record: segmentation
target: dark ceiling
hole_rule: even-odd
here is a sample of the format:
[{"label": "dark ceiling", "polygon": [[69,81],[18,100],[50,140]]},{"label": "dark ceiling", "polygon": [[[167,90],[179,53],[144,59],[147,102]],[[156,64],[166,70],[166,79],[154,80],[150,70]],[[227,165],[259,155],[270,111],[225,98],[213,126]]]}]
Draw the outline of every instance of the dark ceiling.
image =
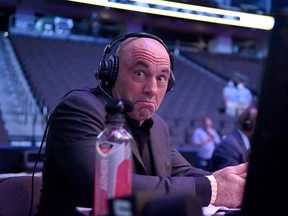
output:
[{"label": "dark ceiling", "polygon": [[[50,14],[73,18],[74,19],[89,19],[92,13],[95,12],[99,14],[103,22],[107,22],[128,23],[138,25],[147,26],[151,29],[170,32],[172,34],[192,34],[215,35],[219,34],[226,35],[230,35],[234,37],[251,39],[256,40],[267,36],[269,32],[261,30],[243,28],[195,21],[182,20],[174,18],[162,17],[154,15],[140,14],[141,13],[123,11],[95,6],[88,5],[70,2],[63,0],[0,0],[0,15],[3,17],[10,14],[17,13],[40,16]],[[232,0],[230,4],[239,5],[240,3],[245,4],[248,2],[243,0],[240,1]],[[253,3],[260,7],[264,1],[249,1],[249,5]],[[275,0],[278,8],[280,5],[285,4],[285,0]]]}]

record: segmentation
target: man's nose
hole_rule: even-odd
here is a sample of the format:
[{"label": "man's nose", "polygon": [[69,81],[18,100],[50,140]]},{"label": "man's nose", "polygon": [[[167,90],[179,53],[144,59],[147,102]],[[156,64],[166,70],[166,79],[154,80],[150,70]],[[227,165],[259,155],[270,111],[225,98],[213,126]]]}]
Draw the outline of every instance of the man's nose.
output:
[{"label": "man's nose", "polygon": [[144,93],[153,94],[157,92],[157,81],[155,78],[153,79],[146,80],[148,81],[145,83],[144,89]]}]

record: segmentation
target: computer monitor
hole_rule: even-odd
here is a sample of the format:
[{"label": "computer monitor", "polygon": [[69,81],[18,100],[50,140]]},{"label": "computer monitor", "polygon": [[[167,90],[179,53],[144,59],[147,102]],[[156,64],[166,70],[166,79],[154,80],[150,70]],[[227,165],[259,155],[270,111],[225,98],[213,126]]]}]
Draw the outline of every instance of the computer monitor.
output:
[{"label": "computer monitor", "polygon": [[288,110],[288,14],[277,14],[275,17],[275,24],[270,36],[269,48],[264,71],[262,85],[259,100],[257,121],[253,140],[251,156],[249,164],[246,186],[240,215],[246,216],[265,215],[288,215],[288,206],[287,202],[288,198]]}]

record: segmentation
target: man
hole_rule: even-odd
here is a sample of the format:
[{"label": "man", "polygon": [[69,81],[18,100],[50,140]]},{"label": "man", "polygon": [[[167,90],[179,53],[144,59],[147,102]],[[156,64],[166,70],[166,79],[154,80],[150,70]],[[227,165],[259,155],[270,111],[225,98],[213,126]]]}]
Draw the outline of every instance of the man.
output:
[{"label": "man", "polygon": [[212,156],[214,150],[217,144],[218,145],[219,144],[221,140],[217,132],[213,127],[213,121],[210,117],[206,117],[202,119],[202,126],[198,128],[197,127],[193,133],[193,143],[196,147],[197,154],[198,158],[198,167],[207,170],[211,170],[210,164],[210,160]]},{"label": "man", "polygon": [[243,111],[243,113],[238,117],[237,124],[237,128],[230,134],[226,136],[216,148],[212,156],[211,162],[212,166],[212,170],[218,170],[228,166],[234,166],[249,161],[250,152],[251,146],[251,141],[256,123],[257,113],[257,109],[254,107],[250,107]]},{"label": "man", "polygon": [[[247,163],[237,167],[232,167],[215,172],[213,176],[208,172],[192,167],[175,148],[171,142],[169,135],[168,128],[164,122],[155,112],[159,107],[168,89],[172,74],[171,67],[172,62],[166,48],[161,41],[154,36],[137,35],[126,38],[119,47],[116,56],[110,56],[109,60],[101,62],[98,78],[102,79],[101,87],[94,90],[73,91],[65,97],[52,114],[46,144],[46,154],[43,173],[43,187],[39,215],[73,215],[76,206],[93,207],[95,147],[96,136],[105,128],[105,103],[110,97],[127,99],[133,102],[134,106],[133,111],[127,114],[127,126],[134,138],[131,146],[133,153],[133,192],[146,191],[157,191],[165,193],[179,193],[184,192],[196,196],[202,206],[206,206],[210,203],[232,207],[238,207],[241,203],[245,182],[245,176],[247,169]],[[137,147],[143,144],[147,151],[147,155],[141,155]]]}]

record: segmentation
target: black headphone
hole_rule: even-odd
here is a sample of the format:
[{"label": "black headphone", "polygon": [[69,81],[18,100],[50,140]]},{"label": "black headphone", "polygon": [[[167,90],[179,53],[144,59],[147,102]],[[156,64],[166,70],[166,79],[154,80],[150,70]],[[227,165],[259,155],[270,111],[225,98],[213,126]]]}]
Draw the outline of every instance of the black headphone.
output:
[{"label": "black headphone", "polygon": [[242,126],[243,130],[247,131],[248,132],[252,130],[254,126],[253,121],[251,119],[251,108],[249,108],[247,114],[243,120],[242,122]]},{"label": "black headphone", "polygon": [[103,81],[105,86],[109,88],[112,88],[117,78],[119,67],[119,57],[116,55],[111,55],[107,61],[106,59],[106,55],[110,53],[111,53],[112,49],[117,43],[122,42],[129,38],[134,37],[136,37],[141,38],[139,37],[151,38],[161,43],[164,47],[169,55],[171,68],[171,72],[169,77],[167,91],[165,92],[168,92],[172,90],[175,84],[175,78],[173,72],[173,56],[166,45],[165,44],[160,38],[154,35],[146,33],[141,32],[139,33],[133,33],[123,34],[118,36],[114,39],[107,45],[106,46],[103,52],[103,56],[102,60],[99,65],[98,70],[97,72],[96,70],[95,76],[97,80],[101,80]]}]

